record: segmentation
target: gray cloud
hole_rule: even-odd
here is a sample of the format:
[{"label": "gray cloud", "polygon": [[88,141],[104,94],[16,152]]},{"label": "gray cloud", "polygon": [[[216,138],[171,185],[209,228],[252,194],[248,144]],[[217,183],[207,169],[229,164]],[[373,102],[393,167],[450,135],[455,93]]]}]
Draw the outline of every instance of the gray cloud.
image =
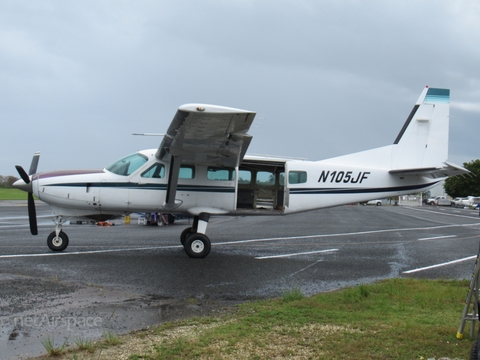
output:
[{"label": "gray cloud", "polygon": [[161,139],[131,136],[131,132],[162,132],[166,130],[178,106],[190,102],[204,102],[258,111],[251,133],[254,137],[249,152],[302,157],[317,160],[392,143],[424,86],[451,88],[451,117],[450,160],[460,163],[478,158],[475,147],[480,113],[480,6],[474,1],[409,1],[400,2],[368,1],[235,1],[87,1],[75,2],[53,1],[3,1],[0,5],[0,112],[3,126],[0,159],[0,175],[16,175],[14,164],[28,167],[33,152],[42,151],[39,170],[102,167],[122,156],[140,149],[157,147]]}]

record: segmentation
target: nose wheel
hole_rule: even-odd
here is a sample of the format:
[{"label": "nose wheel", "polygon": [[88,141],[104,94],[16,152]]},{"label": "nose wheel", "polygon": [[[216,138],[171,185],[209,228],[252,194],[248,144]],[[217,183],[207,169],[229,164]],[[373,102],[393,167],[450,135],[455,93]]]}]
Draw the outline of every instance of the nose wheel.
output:
[{"label": "nose wheel", "polygon": [[69,239],[66,233],[62,232],[62,227],[64,220],[63,216],[57,216],[54,220],[55,226],[55,230],[48,236],[47,240],[47,244],[51,251],[60,252],[66,249],[69,243]]},{"label": "nose wheel", "polygon": [[62,231],[59,232],[58,237],[56,231],[54,231],[48,236],[47,240],[47,244],[49,248],[53,251],[58,252],[60,252],[66,249],[69,243],[69,239],[67,235],[67,234]]}]

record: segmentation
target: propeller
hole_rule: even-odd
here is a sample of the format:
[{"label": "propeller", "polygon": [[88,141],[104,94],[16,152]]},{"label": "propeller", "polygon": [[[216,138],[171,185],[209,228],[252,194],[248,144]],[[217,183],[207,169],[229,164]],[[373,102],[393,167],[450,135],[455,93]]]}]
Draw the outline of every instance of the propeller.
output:
[{"label": "propeller", "polygon": [[40,156],[40,152],[36,152],[33,157],[28,175],[22,166],[16,165],[15,167],[18,173],[25,184],[18,184],[18,188],[28,192],[28,213],[31,235],[37,235],[38,233],[37,221],[35,205],[33,194],[33,187],[31,181],[30,175],[34,175],[36,173]]},{"label": "propeller", "polygon": [[25,183],[28,184],[30,183],[30,178],[22,167],[18,165],[15,166],[15,167],[20,176]]}]

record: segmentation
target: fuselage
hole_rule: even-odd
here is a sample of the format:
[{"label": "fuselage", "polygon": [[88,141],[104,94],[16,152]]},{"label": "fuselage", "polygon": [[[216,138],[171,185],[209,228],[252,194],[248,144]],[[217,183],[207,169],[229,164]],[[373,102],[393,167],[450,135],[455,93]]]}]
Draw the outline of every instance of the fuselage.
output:
[{"label": "fuselage", "polygon": [[[194,214],[207,213],[217,215],[259,215],[286,214],[322,208],[423,191],[435,185],[441,180],[418,176],[399,176],[389,173],[387,169],[338,165],[332,163],[265,157],[246,156],[237,168],[182,164],[180,168],[178,184],[175,196],[176,206],[171,212]],[[57,215],[68,216],[80,216],[103,219],[135,212],[166,212],[164,207],[168,180],[169,163],[160,161],[155,156],[156,148],[127,156],[103,169],[95,170],[71,170],[39,173],[32,176],[32,191],[41,200],[49,204]]]},{"label": "fuselage", "polygon": [[181,232],[180,241],[188,256],[201,259],[210,253],[211,243],[205,232],[211,215],[282,215],[400,195],[423,192],[449,176],[465,173],[469,171],[447,161],[450,90],[425,87],[393,144],[381,147],[314,162],[295,159],[253,156],[245,156],[252,138],[248,132],[257,113],[250,111],[206,104],[185,104],[178,108],[158,148],[129,155],[100,170],[63,171],[36,173],[40,153],[35,153],[28,173],[18,164],[16,168],[21,178],[13,185],[27,192],[30,231],[34,236],[38,233],[35,209],[34,195],[51,206],[55,214],[55,230],[47,237],[47,244],[52,251],[64,251],[70,241],[61,226],[68,217],[86,217],[101,220],[135,212],[187,213],[194,215],[192,224]]}]

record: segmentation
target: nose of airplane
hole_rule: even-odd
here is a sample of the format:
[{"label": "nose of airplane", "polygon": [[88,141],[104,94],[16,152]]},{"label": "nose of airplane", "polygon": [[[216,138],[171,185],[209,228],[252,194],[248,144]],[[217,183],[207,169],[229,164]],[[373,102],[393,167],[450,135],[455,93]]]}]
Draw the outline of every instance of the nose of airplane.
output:
[{"label": "nose of airplane", "polygon": [[13,186],[13,187],[23,191],[31,193],[32,191],[32,182],[30,181],[31,182],[27,184],[24,180],[20,179],[11,185]]}]

